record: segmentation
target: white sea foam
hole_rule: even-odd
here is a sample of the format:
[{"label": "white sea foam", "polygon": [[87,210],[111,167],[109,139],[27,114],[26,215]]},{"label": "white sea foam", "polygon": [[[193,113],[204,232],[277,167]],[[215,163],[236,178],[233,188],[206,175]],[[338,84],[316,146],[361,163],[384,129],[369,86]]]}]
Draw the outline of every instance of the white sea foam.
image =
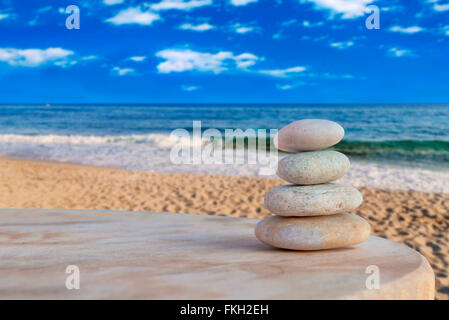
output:
[{"label": "white sea foam", "polygon": [[0,135],[0,144],[12,144],[16,143],[21,144],[45,144],[52,145],[50,144],[88,145],[111,144],[138,144],[142,143],[156,146],[164,148],[168,148],[174,146],[182,137],[170,136],[166,134],[162,134],[154,133],[155,134],[137,135],[113,135],[99,136],[67,135],[26,135],[6,134]]},{"label": "white sea foam", "polygon": [[[165,134],[132,135],[126,136],[89,136],[73,135],[69,136],[53,135],[41,135],[31,136],[11,134],[7,135],[0,135],[0,155],[20,158],[79,163],[91,165],[113,167],[137,171],[151,171],[171,173],[193,173],[248,176],[260,176],[260,165],[231,165],[227,164],[217,165],[210,164],[194,165],[175,165],[171,163],[169,155],[172,146],[179,142]],[[426,192],[438,192],[449,193],[449,171],[400,166],[368,162],[352,161],[351,169],[347,175],[338,182],[359,186],[366,186],[384,189],[395,189],[412,190]],[[256,152],[254,149],[248,152]]]},{"label": "white sea foam", "polygon": [[380,164],[369,162],[364,162],[352,161],[350,170],[346,176],[336,182],[350,184],[356,186],[366,186],[381,189],[394,189],[409,190],[425,192],[430,192],[449,193],[449,170],[435,170],[420,168],[400,166],[393,166],[385,164]]}]

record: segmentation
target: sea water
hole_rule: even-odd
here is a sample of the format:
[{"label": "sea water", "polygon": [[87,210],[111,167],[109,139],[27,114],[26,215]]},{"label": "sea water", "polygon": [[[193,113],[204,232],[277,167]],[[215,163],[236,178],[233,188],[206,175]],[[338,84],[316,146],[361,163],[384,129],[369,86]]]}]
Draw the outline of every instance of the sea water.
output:
[{"label": "sea water", "polygon": [[222,132],[226,129],[278,129],[295,120],[309,118],[329,119],[340,123],[345,129],[345,139],[334,148],[349,156],[352,163],[351,171],[342,181],[357,185],[367,185],[382,188],[401,188],[433,192],[449,192],[449,105],[278,105],[274,104],[260,105],[201,105],[4,105],[0,106],[0,156],[78,163],[140,171],[179,172],[252,176],[259,176],[259,167],[250,165],[175,165],[170,162],[169,154],[174,142],[168,137],[173,130],[182,128],[191,131],[193,121],[201,121],[202,129],[216,128]]}]

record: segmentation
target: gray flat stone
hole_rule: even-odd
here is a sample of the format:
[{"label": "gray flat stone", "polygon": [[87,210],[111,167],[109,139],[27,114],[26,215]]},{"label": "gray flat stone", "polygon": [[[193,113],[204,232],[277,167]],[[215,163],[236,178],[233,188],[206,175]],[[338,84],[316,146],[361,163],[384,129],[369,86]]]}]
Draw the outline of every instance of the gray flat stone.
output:
[{"label": "gray flat stone", "polygon": [[329,216],[301,217],[286,217],[274,216],[266,218],[259,222],[256,227],[255,232],[256,237],[265,244],[278,248],[296,250],[318,250],[338,248],[358,244],[368,239],[370,232],[370,226],[366,220],[359,216],[348,213],[343,213]]},{"label": "gray flat stone", "polygon": [[314,152],[305,152],[289,155],[280,160],[278,166],[277,175],[281,178],[293,184],[302,185],[311,185],[327,183],[338,179],[344,176],[350,168],[350,160],[343,154],[336,151],[316,151]]},{"label": "gray flat stone", "polygon": [[324,149],[332,146],[338,143],[344,136],[344,129],[337,123],[332,121],[321,119],[304,119],[293,122],[286,126],[280,129],[274,140],[277,147],[280,150],[288,152],[313,151]]},{"label": "gray flat stone", "polygon": [[285,185],[274,188],[268,191],[265,196],[264,201],[265,207],[271,212],[277,215],[284,216],[314,216],[329,215],[341,213],[348,213],[358,208],[363,203],[363,196],[358,190],[351,186],[341,184],[329,183],[325,184],[307,186]]}]

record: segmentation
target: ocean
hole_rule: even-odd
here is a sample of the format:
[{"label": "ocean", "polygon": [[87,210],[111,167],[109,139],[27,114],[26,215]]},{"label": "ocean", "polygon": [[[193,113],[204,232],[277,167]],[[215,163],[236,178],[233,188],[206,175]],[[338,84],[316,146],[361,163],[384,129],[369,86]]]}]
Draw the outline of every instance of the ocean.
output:
[{"label": "ocean", "polygon": [[[226,129],[278,129],[295,120],[307,118],[322,118],[339,122],[345,129],[345,139],[334,148],[349,156],[355,169],[392,171],[392,178],[397,184],[402,182],[394,180],[398,170],[412,170],[421,172],[426,180],[426,174],[444,177],[449,168],[449,105],[227,105],[203,105],[4,105],[0,106],[0,156],[78,163],[143,171],[206,173],[258,176],[258,169],[249,165],[203,165],[199,166],[171,164],[167,156],[174,143],[168,137],[174,129],[192,130],[193,121],[201,121],[202,129],[216,128],[222,132]],[[434,182],[440,187],[441,182]]]}]

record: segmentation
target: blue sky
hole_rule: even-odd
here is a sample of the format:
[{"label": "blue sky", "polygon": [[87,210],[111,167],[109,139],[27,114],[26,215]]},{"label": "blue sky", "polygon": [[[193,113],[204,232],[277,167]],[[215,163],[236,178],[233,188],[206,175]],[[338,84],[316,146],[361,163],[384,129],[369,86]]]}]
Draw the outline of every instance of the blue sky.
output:
[{"label": "blue sky", "polygon": [[[168,0],[146,1],[119,0],[63,1],[0,0],[0,103],[449,103],[449,0],[237,0]],[[66,29],[67,9],[70,4],[80,7],[80,29]],[[380,9],[380,29],[367,29],[364,22],[370,14],[366,10],[372,4]]]}]

